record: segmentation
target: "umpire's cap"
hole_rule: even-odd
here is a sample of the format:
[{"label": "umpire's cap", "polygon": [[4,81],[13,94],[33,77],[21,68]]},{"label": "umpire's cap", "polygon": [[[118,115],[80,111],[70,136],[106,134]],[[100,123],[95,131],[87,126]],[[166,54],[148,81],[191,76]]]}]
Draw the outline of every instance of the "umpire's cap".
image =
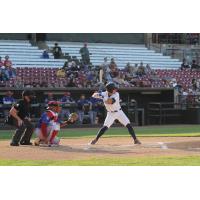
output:
[{"label": "umpire's cap", "polygon": [[106,90],[111,93],[112,93],[114,89],[117,89],[116,85],[114,83],[110,82],[107,84],[106,85]]},{"label": "umpire's cap", "polygon": [[22,93],[22,97],[29,96],[30,97],[34,97],[35,95],[35,93],[33,91],[29,90],[24,90]]}]

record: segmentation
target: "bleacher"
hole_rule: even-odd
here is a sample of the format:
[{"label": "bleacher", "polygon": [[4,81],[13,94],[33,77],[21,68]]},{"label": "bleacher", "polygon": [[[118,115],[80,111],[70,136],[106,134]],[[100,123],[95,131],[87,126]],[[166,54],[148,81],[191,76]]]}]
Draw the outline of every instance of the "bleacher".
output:
[{"label": "bleacher", "polygon": [[[146,66],[146,64],[150,64],[152,68],[175,69],[179,68],[181,64],[181,62],[177,59],[173,59],[169,56],[164,56],[160,53],[156,53],[152,50],[148,50],[144,45],[139,45],[117,44],[111,44],[93,43],[89,43],[88,48],[91,54],[90,58],[93,65],[100,65],[103,61],[104,57],[113,58],[115,58],[116,64],[117,62],[118,67],[122,68],[129,62],[134,65],[136,63],[140,64],[141,60]],[[62,48],[62,52],[65,53],[69,54],[71,56],[75,56],[79,59],[81,59],[81,55],[79,53],[80,48],[83,46],[83,43],[73,42],[58,42],[59,46]],[[51,49],[53,47],[55,42],[51,41],[48,41],[47,44]]]},{"label": "bleacher", "polygon": [[[122,69],[129,61],[131,64],[140,63],[142,60],[144,64],[150,64],[152,68],[156,68],[175,69],[181,66],[181,62],[177,59],[173,59],[168,56],[164,56],[160,53],[156,53],[152,50],[149,50],[143,45],[114,44],[89,43],[88,47],[91,54],[91,61],[93,65],[100,65],[103,61],[103,57],[115,58],[118,66]],[[9,55],[14,67],[58,67],[62,67],[66,59],[54,59],[52,53],[49,53],[50,59],[45,59],[41,58],[43,50],[38,49],[38,47],[30,44],[28,40],[24,41],[12,40],[0,40],[0,55],[3,59],[7,55]],[[59,42],[59,46],[61,46],[63,53],[67,53],[71,56],[75,56],[79,59],[81,59],[81,55],[79,53],[80,48],[84,45],[81,43],[73,42]],[[47,45],[51,48],[53,47],[55,42],[49,42],[48,40]]]},{"label": "bleacher", "polygon": [[36,46],[32,46],[27,39],[27,41],[25,41],[19,40],[21,41],[15,40],[0,40],[0,55],[4,60],[5,55],[9,55],[14,67],[58,67],[62,67],[64,63],[64,60],[55,60],[52,54],[53,53],[49,53],[50,59],[45,59],[41,58],[43,50],[38,49],[38,47]]}]

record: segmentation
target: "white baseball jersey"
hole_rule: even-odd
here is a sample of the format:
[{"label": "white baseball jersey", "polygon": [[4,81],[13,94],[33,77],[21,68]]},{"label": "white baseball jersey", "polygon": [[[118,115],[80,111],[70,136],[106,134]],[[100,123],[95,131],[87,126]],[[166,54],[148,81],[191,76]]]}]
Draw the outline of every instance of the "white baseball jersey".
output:
[{"label": "white baseball jersey", "polygon": [[[108,96],[108,92],[106,91],[107,92],[102,92],[101,94],[103,97],[103,101],[107,111],[119,111],[121,109],[120,102],[119,93],[117,92],[114,94],[110,96]],[[114,99],[116,101],[112,104],[106,104],[105,101],[107,101],[108,98]]]},{"label": "white baseball jersey", "polygon": [[[125,126],[131,122],[129,120],[123,111],[121,110],[120,101],[119,93],[117,92],[114,94],[110,96],[109,96],[107,91],[99,94],[100,93],[96,93],[92,96],[95,98],[99,98],[103,99],[103,101],[107,111],[107,115],[104,124],[104,126],[107,126],[108,128],[113,124],[116,119],[122,124]],[[106,102],[108,98],[114,99],[114,103],[112,104],[107,104]]]}]

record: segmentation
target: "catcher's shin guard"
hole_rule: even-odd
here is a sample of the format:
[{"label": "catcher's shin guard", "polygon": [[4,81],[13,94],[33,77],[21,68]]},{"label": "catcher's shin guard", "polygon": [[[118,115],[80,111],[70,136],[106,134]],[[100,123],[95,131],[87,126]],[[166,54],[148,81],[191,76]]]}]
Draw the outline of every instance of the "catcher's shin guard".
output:
[{"label": "catcher's shin guard", "polygon": [[53,144],[54,140],[56,137],[58,133],[58,131],[57,130],[53,130],[51,134],[50,133],[49,142],[51,144]]}]

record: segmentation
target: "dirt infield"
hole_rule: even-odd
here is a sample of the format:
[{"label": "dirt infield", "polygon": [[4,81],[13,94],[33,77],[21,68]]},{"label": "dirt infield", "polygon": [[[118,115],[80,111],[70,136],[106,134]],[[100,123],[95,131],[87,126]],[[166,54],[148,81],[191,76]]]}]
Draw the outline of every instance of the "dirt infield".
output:
[{"label": "dirt infield", "polygon": [[141,145],[134,145],[132,141],[129,137],[114,137],[110,138],[102,138],[99,143],[93,146],[87,144],[90,140],[88,138],[70,139],[62,139],[60,147],[41,147],[29,146],[9,147],[9,141],[0,141],[0,159],[19,160],[62,160],[85,159],[93,158],[124,157],[132,157],[155,156],[170,156],[174,155],[179,156],[200,155],[200,138],[196,137],[142,137],[141,140],[143,144]]}]

